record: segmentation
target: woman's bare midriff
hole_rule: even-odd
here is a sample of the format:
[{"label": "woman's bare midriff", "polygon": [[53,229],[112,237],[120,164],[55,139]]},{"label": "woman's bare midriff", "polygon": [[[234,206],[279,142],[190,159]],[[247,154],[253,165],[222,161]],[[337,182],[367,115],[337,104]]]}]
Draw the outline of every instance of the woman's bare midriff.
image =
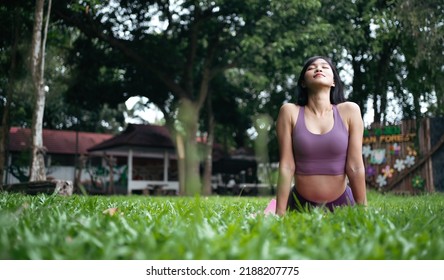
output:
[{"label": "woman's bare midriff", "polygon": [[346,186],[346,175],[301,175],[295,174],[296,185],[296,189],[299,194],[306,199],[315,202],[320,203],[324,203],[333,201],[340,197],[344,193]]}]

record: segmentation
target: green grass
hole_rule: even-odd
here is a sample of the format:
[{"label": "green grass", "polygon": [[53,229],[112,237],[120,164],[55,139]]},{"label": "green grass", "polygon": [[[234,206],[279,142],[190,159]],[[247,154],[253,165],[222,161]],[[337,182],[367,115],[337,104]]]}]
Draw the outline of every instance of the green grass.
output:
[{"label": "green grass", "polygon": [[[34,196],[0,193],[0,259],[156,259],[160,260],[179,259],[233,259],[409,259],[444,259],[444,194],[401,197],[370,192],[368,196],[369,207],[342,208],[333,213],[327,213],[317,209],[309,213],[290,213],[283,218],[259,215],[253,218],[250,214],[263,210],[270,198],[236,197],[161,197],[125,196],[113,197],[78,196],[67,197],[40,195]],[[105,209],[117,207],[118,211],[113,215],[103,213]]]}]

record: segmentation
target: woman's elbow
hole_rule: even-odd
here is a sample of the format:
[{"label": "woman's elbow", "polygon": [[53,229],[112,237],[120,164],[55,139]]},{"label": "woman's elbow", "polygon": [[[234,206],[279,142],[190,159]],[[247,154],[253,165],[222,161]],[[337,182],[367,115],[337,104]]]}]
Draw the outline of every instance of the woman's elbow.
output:
[{"label": "woman's elbow", "polygon": [[285,173],[294,174],[295,172],[295,164],[293,163],[280,163],[279,166],[279,172],[281,173]]},{"label": "woman's elbow", "polygon": [[363,163],[361,162],[356,162],[358,163],[347,164],[346,167],[346,173],[349,177],[352,176],[352,177],[361,175],[365,175],[365,167]]}]

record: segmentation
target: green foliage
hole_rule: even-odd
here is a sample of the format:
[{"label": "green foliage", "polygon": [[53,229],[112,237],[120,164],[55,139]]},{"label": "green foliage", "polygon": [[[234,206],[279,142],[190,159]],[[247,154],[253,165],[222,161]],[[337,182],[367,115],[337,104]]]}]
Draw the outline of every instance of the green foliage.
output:
[{"label": "green foliage", "polygon": [[442,194],[402,197],[371,192],[369,196],[370,206],[366,209],[358,207],[338,209],[335,213],[327,213],[317,209],[310,213],[291,213],[282,218],[272,216],[250,215],[264,209],[269,198],[221,197],[196,198],[167,197],[110,197],[78,196],[67,197],[40,195],[34,196],[0,193],[0,259],[215,259],[410,259],[444,259],[444,239],[442,235],[444,224],[444,198]]},{"label": "green foliage", "polygon": [[32,104],[31,84],[27,76],[29,70],[27,61],[30,45],[32,28],[33,10],[34,3],[30,3],[27,1],[8,1],[10,2],[0,7],[0,37],[0,118],[4,118],[4,112],[8,102],[11,107],[9,111],[10,115],[9,120],[15,125],[30,125],[32,117]]},{"label": "green foliage", "polygon": [[[331,34],[330,40],[331,55],[352,68],[353,79],[349,85],[349,99],[359,104],[363,113],[368,112],[367,101],[373,102],[374,122],[388,123],[395,122],[405,119],[418,119],[424,116],[424,100],[427,104],[429,116],[437,116],[442,114],[443,73],[442,69],[443,21],[443,12],[444,7],[440,1],[421,1],[417,0],[395,1],[360,0],[354,1],[339,1],[323,0],[321,13],[326,21],[335,27]],[[402,107],[396,114],[390,114],[390,107]]]},{"label": "green foliage", "polygon": [[[398,100],[403,108],[398,119],[422,117],[420,101],[429,103],[429,115],[442,115],[443,85],[442,72],[443,5],[439,0],[427,1],[412,0],[400,1],[346,1],[316,0],[306,1],[292,0],[270,1],[257,0],[241,1],[182,1],[174,7],[167,1],[118,1],[109,6],[110,1],[93,1],[54,2],[51,20],[45,78],[50,89],[45,112],[45,128],[71,128],[80,123],[87,130],[111,130],[100,126],[99,114],[95,114],[105,103],[113,110],[130,96],[147,96],[150,102],[173,116],[177,98],[182,95],[195,101],[205,63],[210,63],[213,70],[236,67],[234,77],[228,72],[226,82],[238,88],[236,108],[246,116],[267,113],[274,119],[281,104],[294,99],[294,75],[299,71],[304,59],[311,55],[326,54],[342,64],[351,64],[353,69],[350,99],[360,104],[364,114],[368,98],[373,99],[377,121],[384,121],[388,103]],[[20,46],[19,69],[23,72],[30,38],[33,4],[28,1],[14,1],[1,7],[1,26],[19,26]],[[29,100],[26,96],[27,89],[23,86],[17,92],[12,111],[14,125],[29,126]],[[2,74],[0,80],[1,88],[6,88],[9,64],[9,50],[13,41],[13,28],[3,28],[0,39]],[[224,87],[212,81],[211,85],[216,95],[221,93]],[[165,26],[161,27],[153,25],[157,16]],[[16,77],[22,85],[30,84],[23,77]],[[180,93],[172,88],[172,82],[185,91]],[[229,133],[239,135],[240,128],[233,128]],[[89,116],[83,121],[78,121],[79,116]],[[387,97],[387,92],[393,92],[394,98]],[[190,39],[195,35],[196,41]]]}]

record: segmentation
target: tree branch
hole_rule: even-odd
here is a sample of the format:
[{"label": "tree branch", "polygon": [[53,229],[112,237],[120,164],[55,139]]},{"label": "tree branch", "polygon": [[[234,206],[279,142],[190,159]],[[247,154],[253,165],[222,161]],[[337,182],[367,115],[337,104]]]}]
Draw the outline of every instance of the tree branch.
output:
[{"label": "tree branch", "polygon": [[168,20],[168,27],[165,29],[169,30],[171,26],[172,21],[173,23],[172,15],[169,9],[169,1],[166,1],[158,0],[157,3],[160,8],[165,15]]},{"label": "tree branch", "polygon": [[[44,27],[43,38],[41,46],[41,52],[39,58],[39,64],[40,72],[43,79],[44,71],[45,59],[45,55],[46,43],[48,35],[48,31],[50,15],[51,12],[52,0],[49,0],[47,9],[45,26]],[[41,79],[42,81],[44,80],[42,79]]]},{"label": "tree branch", "polygon": [[111,31],[107,30],[107,35],[101,27],[101,24],[89,17],[88,23],[73,18],[58,10],[57,13],[64,21],[78,28],[87,36],[97,38],[107,43],[111,46],[121,51],[127,57],[140,66],[146,68],[155,75],[163,82],[171,92],[180,98],[189,98],[188,93],[169,76],[161,71],[129,46],[127,42],[118,39],[113,36]]},{"label": "tree branch", "polygon": [[190,32],[189,41],[189,46],[188,53],[186,59],[186,63],[184,69],[183,77],[185,78],[185,87],[187,92],[192,95],[193,91],[194,91],[193,80],[193,76],[194,70],[193,72],[195,57],[196,59],[197,42],[198,24],[194,23],[192,23]]}]

